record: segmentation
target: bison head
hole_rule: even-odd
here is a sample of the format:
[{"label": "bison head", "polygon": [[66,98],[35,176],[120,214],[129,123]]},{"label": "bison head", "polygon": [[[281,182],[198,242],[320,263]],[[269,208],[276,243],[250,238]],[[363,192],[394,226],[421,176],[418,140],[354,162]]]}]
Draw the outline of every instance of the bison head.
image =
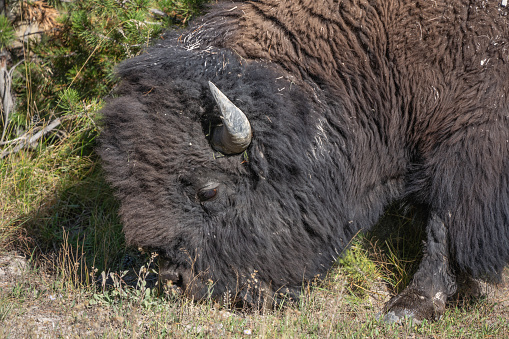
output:
[{"label": "bison head", "polygon": [[347,147],[339,138],[332,144],[326,138],[337,137],[337,131],[327,131],[331,123],[320,117],[323,109],[316,93],[299,85],[281,69],[261,63],[245,63],[229,52],[221,51],[204,55],[169,46],[157,46],[146,54],[125,63],[118,70],[123,79],[117,91],[118,96],[103,109],[104,125],[99,152],[103,160],[108,179],[114,187],[121,204],[121,212],[127,243],[159,252],[161,260],[160,276],[180,286],[189,294],[199,299],[208,294],[219,295],[230,293],[251,301],[261,289],[272,295],[277,292],[294,294],[300,290],[303,281],[325,272],[358,228],[348,214],[339,212],[348,208],[336,198],[349,186],[334,166],[344,163],[334,148]]}]

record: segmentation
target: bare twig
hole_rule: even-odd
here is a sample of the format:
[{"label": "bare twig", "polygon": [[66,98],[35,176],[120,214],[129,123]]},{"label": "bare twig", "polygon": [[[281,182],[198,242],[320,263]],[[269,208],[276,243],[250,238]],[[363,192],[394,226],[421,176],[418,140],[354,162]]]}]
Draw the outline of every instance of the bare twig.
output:
[{"label": "bare twig", "polygon": [[24,148],[29,147],[33,147],[39,139],[47,134],[61,124],[61,119],[57,118],[51,122],[47,126],[43,128],[39,131],[31,136],[33,130],[26,133],[21,137],[16,139],[18,144],[11,150],[7,150],[0,153],[0,160],[11,154],[17,153]]},{"label": "bare twig", "polygon": [[17,138],[10,140],[0,142],[0,146],[10,145],[11,144],[15,144],[26,140],[34,133],[39,131],[43,127],[36,127],[32,129],[31,129],[27,132],[21,136]]}]

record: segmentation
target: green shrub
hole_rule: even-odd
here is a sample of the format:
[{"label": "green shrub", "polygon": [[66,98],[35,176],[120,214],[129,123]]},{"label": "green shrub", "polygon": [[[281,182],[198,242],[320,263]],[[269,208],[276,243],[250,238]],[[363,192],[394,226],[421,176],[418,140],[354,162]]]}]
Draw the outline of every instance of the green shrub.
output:
[{"label": "green shrub", "polygon": [[[100,99],[109,93],[117,80],[114,71],[115,66],[124,59],[136,56],[166,29],[172,24],[182,24],[188,21],[191,16],[197,14],[204,0],[175,1],[137,0],[126,1],[118,0],[85,0],[66,3],[60,2],[55,3],[60,14],[57,18],[58,24],[54,29],[38,38],[29,40],[22,49],[13,50],[13,61],[25,58],[25,67],[19,67],[14,76],[14,89],[18,98],[18,108],[11,118],[11,137],[16,136],[15,131],[30,129],[30,124],[41,119],[48,120],[61,114],[59,103],[61,99],[60,92],[72,89],[79,100]],[[0,34],[0,42],[7,38],[7,34]],[[13,29],[7,18],[6,26]]]},{"label": "green shrub", "polygon": [[15,39],[15,31],[12,25],[12,22],[6,16],[2,15],[0,15],[0,49],[3,49],[7,47],[11,46]]}]

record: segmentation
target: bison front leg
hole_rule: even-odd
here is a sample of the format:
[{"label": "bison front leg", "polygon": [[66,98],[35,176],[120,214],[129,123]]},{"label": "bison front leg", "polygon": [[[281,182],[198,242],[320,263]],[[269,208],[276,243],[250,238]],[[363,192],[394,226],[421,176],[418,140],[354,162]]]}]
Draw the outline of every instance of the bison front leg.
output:
[{"label": "bison front leg", "polygon": [[427,240],[424,257],[410,285],[402,292],[391,299],[384,307],[384,320],[390,322],[399,322],[406,318],[411,318],[414,322],[419,323],[425,319],[432,320],[437,319],[442,315],[445,310],[445,305],[447,298],[454,294],[457,288],[456,278],[450,266],[447,229],[443,222],[439,217],[432,213],[429,220],[427,230]]}]

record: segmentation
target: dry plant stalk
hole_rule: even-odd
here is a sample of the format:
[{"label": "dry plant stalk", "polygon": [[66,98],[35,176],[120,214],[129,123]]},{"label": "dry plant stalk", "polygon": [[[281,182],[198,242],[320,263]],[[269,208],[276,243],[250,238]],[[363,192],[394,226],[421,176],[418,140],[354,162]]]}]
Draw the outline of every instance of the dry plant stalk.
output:
[{"label": "dry plant stalk", "polygon": [[69,244],[69,233],[63,229],[63,239],[64,241],[58,255],[57,268],[62,276],[63,280],[69,283],[68,287],[77,287],[82,286],[83,278],[87,279],[90,273],[85,261],[84,245],[84,239],[83,237],[81,246],[77,240],[75,249]]}]

